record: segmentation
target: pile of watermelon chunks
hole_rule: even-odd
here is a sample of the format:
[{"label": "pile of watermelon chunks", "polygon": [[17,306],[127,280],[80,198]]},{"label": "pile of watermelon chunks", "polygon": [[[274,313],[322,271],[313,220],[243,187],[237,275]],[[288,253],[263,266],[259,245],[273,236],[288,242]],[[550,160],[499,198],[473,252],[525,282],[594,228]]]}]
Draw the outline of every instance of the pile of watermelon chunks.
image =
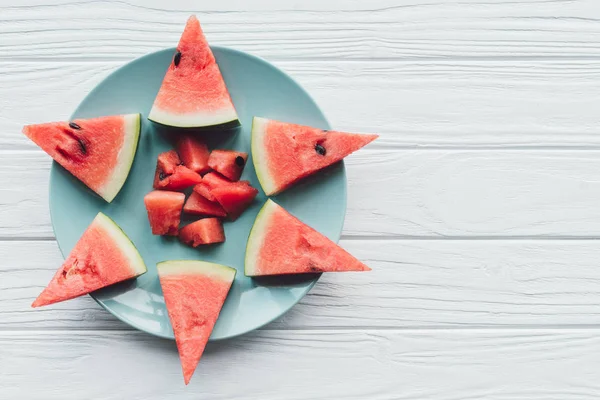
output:
[{"label": "pile of watermelon chunks", "polygon": [[[209,153],[207,145],[200,139],[191,135],[182,135],[177,142],[177,150],[171,150],[162,153],[158,156],[153,186],[155,190],[143,197],[153,235],[176,235],[184,243],[194,247],[224,242],[225,236],[221,220],[225,218],[234,221],[247,209],[258,193],[257,189],[251,186],[249,181],[239,181],[248,157],[248,153],[231,150],[216,149]],[[186,214],[197,216],[201,219],[180,228],[182,209]],[[183,191],[191,187],[194,187],[187,199]]]}]

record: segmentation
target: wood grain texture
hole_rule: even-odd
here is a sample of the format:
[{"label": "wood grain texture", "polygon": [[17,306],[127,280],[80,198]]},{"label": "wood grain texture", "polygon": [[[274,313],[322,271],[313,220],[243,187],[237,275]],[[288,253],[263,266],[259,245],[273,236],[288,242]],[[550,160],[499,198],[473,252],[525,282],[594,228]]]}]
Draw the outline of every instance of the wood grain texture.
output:
[{"label": "wood grain texture", "polygon": [[[364,328],[368,329],[466,327],[600,326],[600,248],[596,241],[379,241],[342,240],[342,246],[374,269],[369,273],[325,274],[307,296],[287,314],[264,329],[334,329]],[[106,312],[88,296],[40,309],[31,309],[30,304],[51,278],[62,259],[55,241],[12,241],[0,243],[0,330],[30,329],[73,330],[107,329],[128,330],[132,329]]]},{"label": "wood grain texture", "polygon": [[[600,238],[600,151],[500,151],[488,150],[466,151],[434,150],[427,151],[391,150],[376,150],[360,151],[347,159],[348,181],[348,207],[344,231],[345,237],[430,238],[471,238],[476,237],[499,238],[529,237],[578,238]],[[0,169],[5,171],[5,186],[0,189],[0,238],[53,238],[48,209],[48,183],[50,160],[42,151],[0,152]]]},{"label": "wood grain texture", "polygon": [[[387,63],[314,61],[279,61],[275,64],[298,80],[317,101],[335,128],[342,130],[379,133],[382,137],[371,147],[384,148],[566,148],[600,148],[600,115],[596,110],[600,89],[600,68],[598,64],[581,61],[460,61],[414,62],[391,61]],[[0,148],[7,150],[34,149],[33,145],[20,132],[24,124],[67,119],[78,104],[97,83],[124,63],[111,61],[82,63],[38,62],[0,63],[0,105],[2,112],[0,119]]]},{"label": "wood grain texture", "polygon": [[83,59],[129,59],[161,48],[175,46],[186,18],[193,12],[198,13],[211,44],[231,46],[263,56],[281,59],[343,59],[458,58],[553,57],[585,58],[600,56],[600,27],[596,0],[564,1],[532,0],[470,0],[436,1],[423,0],[351,2],[333,1],[279,2],[274,0],[255,2],[250,6],[243,1],[197,2],[192,4],[186,1],[69,1],[51,2],[37,0],[19,3],[5,2],[0,3],[1,24],[0,59],[37,58],[78,60]]},{"label": "wood grain texture", "polygon": [[526,332],[509,330],[422,331],[274,331],[253,333],[237,339],[209,345],[189,386],[184,388],[175,343],[139,333],[114,333],[106,332],[75,335],[70,332],[41,333],[17,332],[0,333],[0,371],[3,397],[9,399],[26,397],[32,400],[95,399],[110,400],[130,399],[134,400],[193,399],[203,398],[218,399],[370,399],[374,400],[405,399],[449,400],[454,399],[595,399],[600,391],[600,385],[595,377],[600,366],[600,335],[598,330],[543,330]]}]

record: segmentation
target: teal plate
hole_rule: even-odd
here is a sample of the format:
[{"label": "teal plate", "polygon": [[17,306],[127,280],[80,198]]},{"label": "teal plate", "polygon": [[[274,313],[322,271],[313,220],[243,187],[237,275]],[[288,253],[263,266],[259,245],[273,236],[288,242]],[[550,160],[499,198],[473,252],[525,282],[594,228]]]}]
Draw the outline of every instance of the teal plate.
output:
[{"label": "teal plate", "polygon": [[[255,218],[266,198],[261,190],[255,202],[237,221],[224,223],[226,243],[195,249],[181,244],[176,238],[151,235],[143,198],[152,188],[156,160],[159,153],[173,148],[173,140],[183,130],[160,126],[146,119],[175,49],[168,49],[141,57],[117,70],[101,82],[79,105],[71,118],[86,118],[105,115],[142,113],[142,130],[135,160],[125,185],[112,203],[106,203],[55,162],[52,166],[50,180],[50,209],[54,231],[63,256],[67,255],[96,214],[101,211],[115,220],[137,247],[149,271],[135,280],[115,285],[93,293],[92,297],[113,315],[133,327],[164,338],[174,338],[155,268],[157,262],[174,259],[199,259],[234,267],[238,272],[210,340],[224,339],[243,334],[267,324],[286,312],[304,296],[316,282],[320,275],[305,275],[252,279],[244,275],[244,257],[247,238]],[[241,127],[224,131],[215,130],[195,132],[208,141],[209,147],[228,148],[250,152],[250,128],[253,115],[328,128],[327,119],[304,89],[285,73],[260,58],[227,48],[213,47],[214,52],[241,121]],[[346,204],[346,179],[344,165],[340,163],[276,197],[276,201],[297,217],[333,240],[339,240],[344,220]],[[241,177],[261,189],[250,159]]]}]

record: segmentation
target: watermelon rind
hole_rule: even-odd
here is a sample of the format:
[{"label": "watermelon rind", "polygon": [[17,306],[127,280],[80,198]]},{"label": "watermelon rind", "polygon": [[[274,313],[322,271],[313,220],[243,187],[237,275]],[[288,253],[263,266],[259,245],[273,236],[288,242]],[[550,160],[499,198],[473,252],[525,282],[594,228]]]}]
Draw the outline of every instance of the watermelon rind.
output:
[{"label": "watermelon rind", "polygon": [[197,274],[211,277],[228,282],[232,282],[235,277],[237,271],[233,268],[219,264],[212,263],[198,260],[169,260],[157,263],[157,268],[159,276],[181,275],[190,275]]},{"label": "watermelon rind", "polygon": [[125,233],[111,218],[100,212],[94,219],[93,224],[99,224],[119,248],[129,261],[129,267],[134,275],[138,276],[146,272],[147,270],[145,263],[137,249],[133,243]]},{"label": "watermelon rind", "polygon": [[247,243],[245,258],[245,276],[256,276],[256,260],[258,260],[260,250],[267,232],[268,225],[270,221],[270,217],[279,207],[275,202],[270,199],[268,199],[259,212],[251,229]]},{"label": "watermelon rind", "polygon": [[261,117],[253,117],[251,132],[251,150],[253,162],[258,180],[263,190],[267,196],[273,195],[277,193],[277,189],[274,181],[270,173],[268,165],[268,160],[264,144],[264,138],[269,120]]},{"label": "watermelon rind", "polygon": [[208,128],[213,127],[226,128],[239,126],[239,120],[236,111],[233,107],[229,108],[225,108],[215,111],[209,113],[201,112],[190,114],[184,114],[174,113],[161,109],[157,106],[153,106],[149,114],[148,119],[156,123],[166,126],[184,128]]},{"label": "watermelon rind", "polygon": [[129,114],[124,116],[124,141],[117,158],[117,162],[110,177],[102,188],[98,190],[98,194],[109,203],[115,198],[123,186],[128,176],[134,160],[139,139],[141,127],[141,114]]}]

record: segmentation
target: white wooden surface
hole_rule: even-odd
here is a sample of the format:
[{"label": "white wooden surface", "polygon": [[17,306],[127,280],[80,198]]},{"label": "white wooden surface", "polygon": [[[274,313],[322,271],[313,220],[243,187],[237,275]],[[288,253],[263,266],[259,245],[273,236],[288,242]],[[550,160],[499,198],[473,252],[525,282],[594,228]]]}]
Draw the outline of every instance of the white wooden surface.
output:
[{"label": "white wooden surface", "polygon": [[[0,168],[4,184],[0,189],[0,400],[9,399],[369,399],[597,399],[600,395],[600,112],[600,3],[596,0],[443,0],[309,0],[137,1],[0,0]],[[50,227],[47,199],[49,160],[20,134],[22,124],[66,118],[91,88],[113,70],[134,57],[175,44],[187,15],[197,12],[211,42],[262,55],[295,77],[311,92],[336,128],[382,133],[378,143],[348,159],[349,205],[342,245],[375,269],[370,274],[327,275],[293,311],[261,330],[240,338],[211,345],[189,387],[183,387],[174,343],[133,331],[86,297],[35,312],[28,306],[62,261]]]}]

